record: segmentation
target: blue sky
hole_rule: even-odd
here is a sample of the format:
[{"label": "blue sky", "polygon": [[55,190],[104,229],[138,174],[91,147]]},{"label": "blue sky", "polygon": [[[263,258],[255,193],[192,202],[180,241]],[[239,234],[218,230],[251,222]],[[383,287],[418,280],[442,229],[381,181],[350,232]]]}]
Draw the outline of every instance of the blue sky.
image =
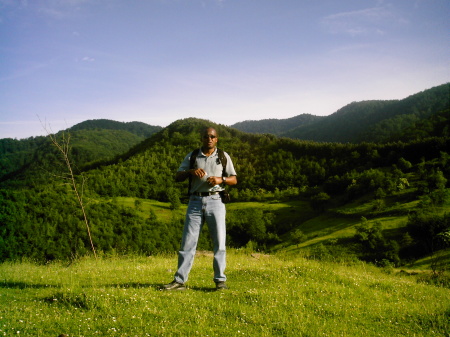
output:
[{"label": "blue sky", "polygon": [[450,0],[156,0],[0,0],[0,138],[23,138],[45,134],[39,119],[55,132],[86,120],[103,118],[126,122],[139,121],[154,125],[166,126],[181,118],[196,117],[227,125],[246,120],[293,117],[300,114],[329,115],[352,101],[401,98],[450,81],[449,27]]}]

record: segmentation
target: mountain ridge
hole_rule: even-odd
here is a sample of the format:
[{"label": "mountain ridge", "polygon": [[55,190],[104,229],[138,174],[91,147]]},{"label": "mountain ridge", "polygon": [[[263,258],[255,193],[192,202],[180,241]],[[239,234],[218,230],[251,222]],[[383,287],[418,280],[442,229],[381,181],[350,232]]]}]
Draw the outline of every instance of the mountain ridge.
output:
[{"label": "mountain ridge", "polygon": [[[237,123],[244,131],[232,126],[228,128],[210,121],[203,122],[213,124],[225,134],[248,138],[244,133],[252,134],[256,133],[319,142],[337,142],[345,143],[407,141],[422,138],[448,136],[450,132],[447,126],[450,122],[449,97],[450,84],[448,83],[410,96],[402,100],[379,101],[373,100],[350,103],[329,116],[321,117],[305,114],[282,120],[270,119]],[[195,118],[186,118],[174,122],[167,127],[153,126],[140,122],[120,122],[104,119],[84,121],[56,134],[61,136],[68,131],[72,136],[73,158],[80,168],[92,168],[102,161],[104,166],[118,159],[125,160],[143,149],[151,143],[162,139],[173,129],[180,128],[175,135],[191,132],[193,125],[202,120]],[[34,165],[38,158],[50,155],[53,150],[49,145],[49,138],[41,136],[24,140],[0,139],[0,180],[10,180],[16,172],[21,174],[29,164]],[[197,141],[196,135],[192,135],[192,145]],[[225,143],[232,140],[222,137]],[[156,133],[157,138],[150,137]],[[259,132],[249,132],[253,129]]]},{"label": "mountain ridge", "polygon": [[230,126],[241,131],[255,133],[268,133],[278,135],[291,129],[294,124],[296,128],[301,125],[308,125],[312,123],[326,117],[322,116],[317,116],[310,114],[303,114],[285,119],[277,119],[273,118],[258,120],[249,120],[236,123]]},{"label": "mountain ridge", "polygon": [[[235,123],[229,126],[242,131],[252,133],[267,133],[297,139],[331,142],[390,141],[391,135],[379,138],[376,133],[377,124],[368,129],[367,124],[382,123],[399,115],[411,115],[411,111],[415,111],[410,117],[403,120],[402,131],[422,119],[427,118],[432,114],[450,108],[450,83],[446,83],[411,95],[403,99],[389,100],[366,100],[349,103],[330,115],[324,116],[318,116],[306,113],[284,119],[271,118],[259,120],[246,120]],[[122,122],[106,119],[94,119],[81,122],[67,129],[57,132],[97,129],[112,129],[129,131],[139,136],[148,137],[155,132],[164,128],[137,121],[129,122]],[[338,131],[345,134],[331,137],[327,136],[331,128],[335,131],[331,134],[337,133],[335,122],[341,125],[348,122],[340,120],[346,117],[353,118],[357,127],[365,124],[366,129],[358,131],[345,129]],[[1,142],[5,140],[18,142],[44,138],[46,136],[37,136],[19,140],[10,138],[0,139],[0,156],[4,153],[1,149],[5,147]],[[436,103],[436,97],[442,101]],[[353,137],[348,137],[349,132]],[[366,120],[363,124],[359,122]],[[396,132],[400,131],[396,128]]]},{"label": "mountain ridge", "polygon": [[[56,138],[60,138],[70,133],[73,160],[81,166],[91,162],[108,159],[128,151],[130,148],[156,132],[162,129],[162,127],[149,125],[139,122],[130,122],[126,123],[102,119],[97,120],[88,120],[75,125],[70,128],[55,133]],[[21,172],[23,167],[27,167],[40,157],[48,154],[52,149],[49,138],[45,136],[39,136],[21,140],[8,138],[0,139],[0,180],[7,178],[16,172]]]},{"label": "mountain ridge", "polygon": [[118,130],[128,131],[129,132],[146,138],[150,136],[154,133],[162,129],[162,126],[155,126],[151,125],[141,122],[137,121],[127,122],[122,122],[106,119],[94,119],[84,121],[77,124],[68,129],[68,131],[87,130],[103,129]]},{"label": "mountain ridge", "polygon": [[421,120],[429,118],[434,114],[450,108],[450,82],[417,93],[400,100],[368,100],[349,103],[332,114],[297,125],[290,124],[298,117],[306,115],[301,115],[287,119],[274,119],[258,121],[245,121],[234,124],[230,126],[243,131],[254,133],[271,133],[279,136],[297,139],[324,142],[382,142],[395,140],[397,135]]}]

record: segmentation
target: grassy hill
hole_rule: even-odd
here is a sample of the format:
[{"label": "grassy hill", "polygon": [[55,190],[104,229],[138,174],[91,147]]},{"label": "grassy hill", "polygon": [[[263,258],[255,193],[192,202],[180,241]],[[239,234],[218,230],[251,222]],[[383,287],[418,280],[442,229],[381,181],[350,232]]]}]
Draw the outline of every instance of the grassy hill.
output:
[{"label": "grassy hill", "polygon": [[[381,232],[386,240],[396,240],[401,243],[404,234],[408,232],[407,225],[410,212],[417,208],[418,200],[403,201],[411,193],[411,189],[406,189],[395,197],[391,197],[384,209],[378,211],[374,206],[374,200],[366,197],[359,198],[350,203],[332,208],[325,211],[316,211],[312,209],[308,200],[297,199],[280,201],[232,202],[227,207],[229,230],[233,230],[233,219],[247,210],[260,210],[264,216],[270,218],[271,223],[270,228],[276,228],[280,236],[280,243],[267,247],[258,246],[256,241],[247,242],[246,247],[256,250],[263,250],[275,253],[285,253],[322,260],[348,262],[360,258],[365,259],[356,240],[357,228],[366,218],[365,226],[370,227],[377,223],[381,224]],[[140,216],[148,218],[153,212],[161,222],[169,222],[174,216],[183,217],[187,206],[183,204],[179,210],[171,210],[170,203],[150,200],[140,200],[138,208],[134,198],[116,198],[117,205],[138,209]],[[450,269],[450,249],[445,249],[428,256],[428,263],[425,267],[422,259],[412,259],[398,268],[435,270],[442,273],[442,281],[450,287]],[[199,245],[198,250],[211,250],[211,245],[207,229],[205,226]],[[435,209],[435,214],[442,215],[450,213],[450,200],[443,205]],[[378,261],[378,266],[386,266],[385,262]],[[303,234],[297,239],[298,230]]]},{"label": "grassy hill", "polygon": [[311,260],[291,254],[269,255],[233,250],[228,253],[227,277],[230,289],[216,292],[212,280],[212,257],[205,253],[198,253],[186,291],[166,292],[159,290],[162,284],[171,281],[176,265],[176,254],[147,257],[116,257],[95,259],[88,257],[71,264],[53,263],[39,266],[28,262],[16,263],[4,263],[0,265],[0,318],[1,322],[0,331],[3,335],[40,336],[241,336],[446,336],[450,330],[449,309],[450,289],[424,283],[425,275],[389,274],[364,263],[343,264]]}]

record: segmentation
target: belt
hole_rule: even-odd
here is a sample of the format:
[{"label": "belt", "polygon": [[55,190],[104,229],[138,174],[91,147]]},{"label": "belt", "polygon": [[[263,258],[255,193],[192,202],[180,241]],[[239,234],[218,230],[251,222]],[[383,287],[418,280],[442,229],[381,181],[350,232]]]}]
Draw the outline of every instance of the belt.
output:
[{"label": "belt", "polygon": [[214,191],[216,192],[194,192],[193,195],[198,196],[207,196],[219,194],[219,191]]}]

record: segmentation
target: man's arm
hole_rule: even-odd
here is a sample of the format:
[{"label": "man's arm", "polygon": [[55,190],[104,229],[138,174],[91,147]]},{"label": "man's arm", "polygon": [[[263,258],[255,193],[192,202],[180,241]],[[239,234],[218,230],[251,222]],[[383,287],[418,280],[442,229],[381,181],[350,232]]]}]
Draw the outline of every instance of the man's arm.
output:
[{"label": "man's arm", "polygon": [[228,185],[236,185],[237,183],[237,179],[235,175],[232,176],[226,177],[225,178],[225,182],[223,178],[224,177],[209,177],[207,180],[210,186],[213,186],[221,184]]},{"label": "man's arm", "polygon": [[[224,184],[226,185],[230,185],[230,186],[238,184],[237,183],[237,178],[234,174],[233,176],[226,177]],[[222,179],[223,181],[223,178]]]},{"label": "man's arm", "polygon": [[185,170],[187,171],[177,171],[175,176],[175,180],[176,182],[180,182],[184,181],[188,178],[190,174],[189,170]]},{"label": "man's arm", "polygon": [[199,178],[202,178],[206,173],[203,169],[199,168],[195,169],[193,169],[182,171],[177,171],[176,175],[175,176],[175,181],[177,182],[181,182],[185,180],[191,175],[195,176]]}]

